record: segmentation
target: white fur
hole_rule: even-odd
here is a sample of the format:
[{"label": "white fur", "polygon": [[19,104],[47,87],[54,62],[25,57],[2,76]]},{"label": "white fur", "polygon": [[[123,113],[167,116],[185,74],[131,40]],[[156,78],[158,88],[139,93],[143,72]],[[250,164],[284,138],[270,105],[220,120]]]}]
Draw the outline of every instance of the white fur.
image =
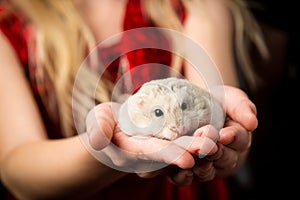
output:
[{"label": "white fur", "polygon": [[[120,127],[123,132],[130,135],[148,135],[170,140],[186,134],[193,134],[196,129],[208,124],[212,124],[218,130],[223,127],[225,119],[225,114],[219,102],[205,90],[191,84],[188,80],[171,77],[172,78],[160,79],[151,81],[144,84],[138,92],[128,98],[120,107],[119,122]],[[158,109],[164,113],[160,116],[155,116],[155,110]]]}]

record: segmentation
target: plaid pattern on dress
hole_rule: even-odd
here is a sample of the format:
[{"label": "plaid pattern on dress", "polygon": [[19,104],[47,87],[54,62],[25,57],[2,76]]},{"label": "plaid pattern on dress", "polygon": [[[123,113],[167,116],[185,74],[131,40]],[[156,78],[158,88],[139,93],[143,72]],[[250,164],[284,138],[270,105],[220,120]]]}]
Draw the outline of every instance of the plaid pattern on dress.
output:
[{"label": "plaid pattern on dress", "polygon": [[[111,76],[113,81],[117,81],[123,73],[130,71],[131,75],[132,86],[135,90],[143,83],[152,79],[163,78],[169,76],[169,71],[164,68],[158,67],[153,67],[152,63],[156,63],[169,66],[171,61],[171,53],[163,49],[168,49],[169,44],[166,38],[159,32],[153,32],[147,35],[137,33],[132,37],[124,36],[119,44],[114,45],[110,47],[100,49],[100,57],[104,65],[107,65],[107,71]],[[205,183],[194,182],[190,185],[181,187],[177,187],[169,182],[166,177],[160,176],[150,179],[143,179],[139,178],[134,174],[129,174],[100,192],[98,197],[108,199],[149,199],[182,200],[205,199],[224,200],[228,199],[228,194],[227,187],[223,179],[218,179]],[[14,48],[23,66],[36,98],[50,137],[55,138],[61,137],[59,128],[59,124],[50,119],[42,102],[38,91],[44,91],[46,94],[48,90],[52,90],[52,84],[46,81],[41,84],[30,79],[36,72],[35,66],[29,66],[28,53],[28,48],[27,44],[30,34],[26,20],[20,15],[12,14],[0,20],[0,29],[6,36]],[[127,4],[126,12],[124,20],[124,31],[142,27],[151,27],[155,25],[143,16],[141,7],[140,0],[129,0]],[[134,50],[123,54],[122,52],[126,51],[136,45],[146,45],[150,42],[155,42],[160,44],[162,49],[147,48]],[[177,3],[175,8],[183,21],[185,17],[181,4]],[[135,71],[134,69],[141,65],[145,66],[141,70]],[[125,60],[125,65],[120,61]],[[0,7],[0,15],[1,13],[1,5]],[[117,58],[112,60],[112,57]],[[179,2],[174,0],[173,2]]]}]

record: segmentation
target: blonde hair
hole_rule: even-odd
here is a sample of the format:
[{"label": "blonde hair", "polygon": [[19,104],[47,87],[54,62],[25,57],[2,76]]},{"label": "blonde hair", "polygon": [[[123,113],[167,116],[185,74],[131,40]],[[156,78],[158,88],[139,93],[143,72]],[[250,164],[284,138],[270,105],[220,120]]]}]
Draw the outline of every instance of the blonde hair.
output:
[{"label": "blonde hair", "polygon": [[244,75],[248,83],[249,89],[256,90],[257,86],[261,84],[261,80],[257,74],[256,74],[252,64],[249,52],[249,47],[252,43],[256,47],[262,59],[269,59],[269,53],[264,40],[263,35],[261,31],[257,22],[250,11],[249,4],[242,0],[232,0],[228,2],[228,6],[231,11],[232,17],[234,23],[235,51],[238,63],[240,65]]},{"label": "blonde hair", "polygon": [[[74,134],[74,128],[72,110],[72,90],[76,74],[88,51],[95,47],[95,43],[93,36],[76,7],[73,0],[13,0],[14,5],[25,13],[33,23],[35,27],[36,39],[36,50],[34,55],[37,66],[38,77],[35,81],[42,81],[49,77],[54,87],[56,102],[47,102],[49,108],[49,103],[57,103],[59,114],[64,136],[70,136]],[[236,34],[236,43],[239,55],[244,71],[251,82],[254,83],[254,76],[244,42],[245,40],[245,34],[255,32],[244,25],[244,21],[252,19],[246,8],[246,4],[239,0],[232,0],[228,5],[232,12],[235,20]],[[175,12],[171,4],[170,0],[143,0],[142,4],[149,18],[152,19],[157,26],[173,29],[178,31],[182,31],[182,25]],[[110,82],[105,83],[101,82],[96,93],[98,94],[96,98],[99,102],[109,101],[112,86]],[[87,100],[94,95],[94,91],[86,92],[87,96],[79,109],[88,111],[94,102]],[[82,85],[82,91],[87,91],[89,87],[89,83],[92,84],[98,79],[86,70],[85,75],[89,77],[86,82]],[[263,50],[263,43],[258,35],[253,34],[246,36],[256,43]],[[177,56],[173,57],[172,65],[176,70],[180,70],[182,60]],[[53,105],[51,110],[54,115],[56,111]],[[256,23],[251,23],[250,26],[257,28]]]},{"label": "blonde hair", "polygon": [[[13,0],[16,9],[23,11],[30,20],[34,26],[35,40],[34,44],[35,50],[29,47],[30,57],[29,55],[30,62],[34,63],[36,67],[36,77],[32,77],[38,84],[42,84],[49,79],[54,88],[46,94],[41,91],[41,97],[45,104],[52,119],[58,122],[57,115],[58,114],[60,123],[65,136],[70,136],[74,134],[74,124],[72,116],[72,91],[75,78],[80,66],[84,60],[87,51],[91,50],[96,45],[92,34],[80,15],[72,0],[55,1],[49,0]],[[97,87],[99,95],[97,97],[101,102],[109,100],[107,84],[101,84],[101,87]],[[84,74],[88,77],[85,79],[90,81],[84,86],[89,87],[88,83],[94,81],[97,81],[96,77],[86,71]],[[90,105],[81,105],[89,109]],[[89,95],[93,95],[94,93],[85,92]],[[84,102],[91,96],[84,98]],[[92,104],[90,102],[86,104]]]},{"label": "blonde hair", "polygon": [[[235,51],[237,62],[240,66],[247,81],[250,88],[255,90],[258,85],[261,81],[253,68],[249,53],[249,48],[250,44],[254,44],[263,59],[268,59],[268,51],[258,24],[250,11],[249,4],[242,0],[227,0],[225,2],[231,14],[233,23],[234,39]],[[148,15],[158,26],[173,29],[179,31],[183,30],[182,24],[178,18],[174,10],[171,6],[171,2],[168,0],[153,0],[149,1],[145,0],[144,2],[144,6]],[[182,60],[178,57],[174,57],[173,61],[173,65],[175,69],[179,70],[181,65]],[[184,3],[190,0],[180,0]]]}]

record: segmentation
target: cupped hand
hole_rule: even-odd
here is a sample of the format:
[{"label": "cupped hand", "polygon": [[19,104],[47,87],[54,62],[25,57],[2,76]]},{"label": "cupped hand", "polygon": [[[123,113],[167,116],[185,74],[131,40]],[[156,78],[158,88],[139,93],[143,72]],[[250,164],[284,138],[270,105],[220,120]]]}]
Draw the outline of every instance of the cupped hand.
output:
[{"label": "cupped hand", "polygon": [[196,160],[196,165],[192,168],[196,178],[202,182],[211,180],[217,177],[224,177],[235,172],[238,166],[242,163],[245,158],[245,156],[251,145],[251,134],[243,127],[239,124],[231,120],[229,120],[225,123],[225,127],[220,131],[220,138],[218,141],[218,150],[215,154],[206,156],[205,158]]},{"label": "cupped hand", "polygon": [[[257,127],[258,121],[256,116],[257,112],[255,104],[248,98],[247,94],[240,89],[229,86],[224,86],[225,95],[225,99],[223,99],[222,104],[226,111],[227,118],[224,126],[219,133],[219,137],[217,142],[218,146],[218,150],[212,155],[208,155],[202,158],[198,158],[196,157],[194,166],[190,170],[186,169],[179,169],[169,177],[174,184],[183,185],[190,183],[196,179],[203,182],[211,180],[217,177],[224,177],[235,172],[239,166],[243,163],[246,157],[247,153],[251,147],[252,133]],[[194,135],[202,137],[213,135],[216,130],[209,126],[204,126],[197,130]],[[193,175],[190,174],[192,170]]]},{"label": "cupped hand", "polygon": [[257,128],[258,124],[257,114],[257,110],[255,104],[251,101],[246,93],[242,90],[238,88],[230,86],[223,86],[225,94],[225,99],[221,102],[226,112],[227,117],[238,123],[246,129],[247,131],[252,132]]},{"label": "cupped hand", "polygon": [[113,136],[113,135],[116,131],[116,124],[114,114],[112,109],[114,108],[118,108],[120,104],[112,103],[107,103],[109,102],[105,103],[99,104],[92,109],[88,114],[86,118],[86,130],[88,135],[89,141],[90,146],[94,149],[96,150],[100,150],[107,146],[110,142]]},{"label": "cupped hand", "polygon": [[[89,114],[87,121],[87,129],[90,145],[96,152],[104,154],[107,159],[108,157],[115,168],[120,169],[124,169],[139,173],[146,173],[161,170],[154,168],[149,168],[149,164],[156,166],[155,163],[162,163],[162,166],[172,165],[177,166],[182,169],[191,169],[195,163],[194,157],[200,155],[212,155],[217,151],[216,138],[216,134],[210,137],[206,137],[184,136],[172,141],[165,140],[153,137],[131,136],[126,135],[119,129],[114,110],[120,106],[113,103],[103,103],[96,106]],[[148,164],[144,166],[143,170],[143,164]]]},{"label": "cupped hand", "polygon": [[221,129],[219,133],[220,136],[218,140],[218,151],[214,155],[210,155],[202,159],[197,160],[193,170],[198,180],[203,181],[211,180],[216,177],[223,177],[235,172],[238,167],[243,163],[248,152],[251,146],[252,137],[252,133],[257,127],[258,121],[256,116],[257,112],[255,104],[248,98],[247,94],[240,89],[228,86],[225,86],[225,100],[222,104],[226,110],[227,118],[225,122],[224,128]]},{"label": "cupped hand", "polygon": [[[195,134],[192,136],[182,136],[173,141],[178,144],[184,148],[193,155],[194,161],[199,161],[197,160],[202,159],[207,156],[212,156],[216,154],[220,150],[218,150],[216,142],[217,142],[219,138],[219,134],[217,130],[211,125],[207,125],[202,127],[195,131]],[[190,168],[181,168],[177,166],[173,165],[169,165],[163,169],[148,173],[140,173],[139,176],[145,178],[151,178],[159,174],[166,175],[173,184],[178,185],[187,185],[191,183],[194,179],[194,174],[193,169],[194,165]],[[194,144],[200,145],[202,146],[194,146],[190,144],[194,141]],[[203,142],[196,142],[201,141]]]}]

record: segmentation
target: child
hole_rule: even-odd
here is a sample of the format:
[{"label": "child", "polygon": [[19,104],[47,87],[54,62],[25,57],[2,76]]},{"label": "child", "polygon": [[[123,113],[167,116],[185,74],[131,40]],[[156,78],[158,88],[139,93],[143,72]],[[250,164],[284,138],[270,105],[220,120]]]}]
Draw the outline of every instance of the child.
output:
[{"label": "child", "polygon": [[[255,130],[257,123],[255,105],[250,101],[245,93],[239,89],[233,53],[233,30],[232,14],[238,23],[241,15],[247,12],[244,4],[240,1],[212,0],[208,1],[166,0],[105,0],[101,1],[85,0],[66,0],[62,1],[44,0],[1,0],[0,45],[0,85],[1,89],[0,108],[0,161],[1,179],[8,191],[9,198],[24,199],[94,199],[98,198],[111,199],[229,199],[225,176],[232,175],[244,161],[251,144],[251,132]],[[109,65],[97,88],[96,104],[89,100],[95,92],[89,92],[89,81],[94,83],[92,74],[87,73],[78,104],[86,111],[93,110],[98,120],[87,122],[94,132],[77,134],[72,113],[72,91],[76,75],[83,61],[96,45],[123,31],[141,27],[151,27],[155,26],[175,30],[183,33],[205,49],[217,66],[225,85],[224,90],[226,94],[223,105],[226,110],[228,118],[223,129],[218,133],[213,128],[205,127],[198,130],[196,134],[189,138],[194,141],[193,146],[182,146],[171,141],[155,140],[152,146],[145,142],[143,148],[138,148],[138,141],[124,135],[118,129],[109,102],[113,84],[117,81],[120,70],[131,70],[140,65],[150,63],[160,63],[167,66],[172,66],[189,80],[199,85],[203,83],[193,67],[170,53],[160,49],[139,49],[129,52],[109,63],[105,63],[113,54],[122,55],[122,48],[129,43],[122,43],[122,37],[115,40],[110,45],[102,47],[99,57],[102,63]],[[90,152],[95,150],[102,151],[104,156],[115,166],[127,166],[137,160],[151,160],[155,162],[164,162],[170,166],[160,170],[142,174],[116,170],[96,160]],[[194,160],[194,146],[210,149],[208,159]],[[148,67],[135,80],[145,81],[162,72]],[[136,156],[120,155],[106,147],[110,141]],[[255,83],[248,59],[239,59],[249,74],[249,82]],[[151,154],[147,153],[167,146],[172,146],[171,154]],[[142,34],[126,41],[152,42],[149,38],[144,39]],[[242,58],[247,55],[241,39],[237,43]],[[79,135],[86,139],[92,148],[87,151]],[[85,118],[79,118],[79,122],[85,122]]]}]

